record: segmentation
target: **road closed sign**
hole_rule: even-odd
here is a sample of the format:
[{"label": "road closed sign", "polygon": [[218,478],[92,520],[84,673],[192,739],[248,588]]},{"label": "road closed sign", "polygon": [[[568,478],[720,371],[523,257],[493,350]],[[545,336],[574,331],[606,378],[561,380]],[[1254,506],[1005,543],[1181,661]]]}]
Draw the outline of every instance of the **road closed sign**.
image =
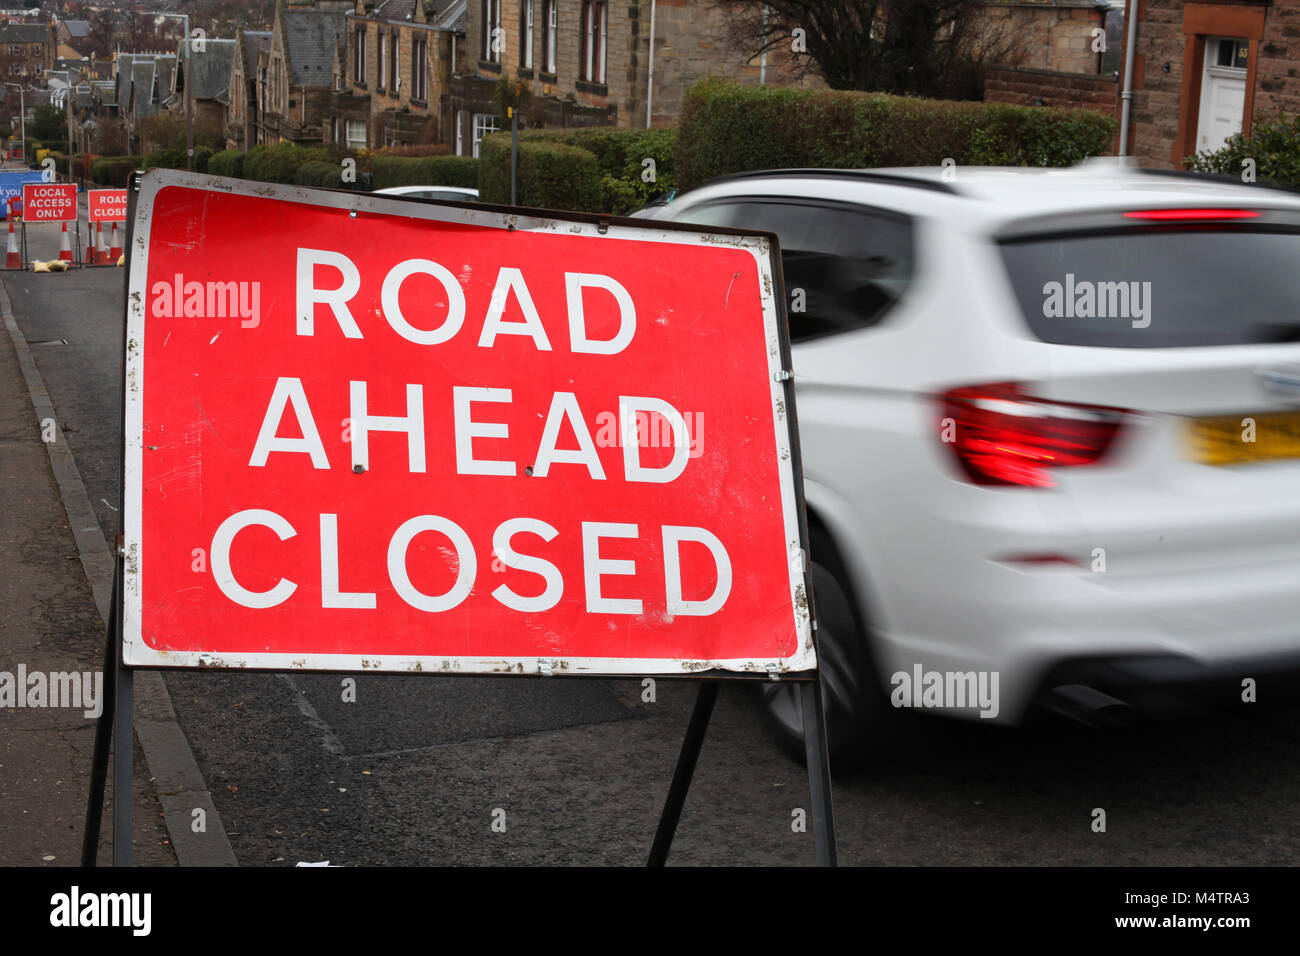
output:
[{"label": "road closed sign", "polygon": [[23,187],[22,212],[23,219],[28,222],[62,222],[75,221],[77,217],[77,186],[73,183],[25,183]]},{"label": "road closed sign", "polygon": [[88,221],[109,223],[126,221],[127,215],[128,198],[126,189],[100,189],[87,191]]},{"label": "road closed sign", "polygon": [[807,671],[815,666],[801,526],[800,474],[774,242],[761,235],[452,206],[214,178],[177,171],[150,171],[138,194],[128,292],[125,442],[123,642],[127,665],[482,673],[608,674]]}]

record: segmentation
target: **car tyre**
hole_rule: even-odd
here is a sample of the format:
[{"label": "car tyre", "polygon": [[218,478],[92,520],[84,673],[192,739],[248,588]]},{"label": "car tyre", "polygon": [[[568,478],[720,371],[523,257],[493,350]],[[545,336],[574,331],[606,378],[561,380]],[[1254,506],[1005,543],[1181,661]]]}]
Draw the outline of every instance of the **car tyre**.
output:
[{"label": "car tyre", "polygon": [[[896,716],[889,706],[873,665],[862,620],[842,580],[829,539],[817,529],[812,534],[813,553],[812,572],[817,645],[831,767],[850,770],[881,750]],[[800,759],[805,758],[801,692],[810,685],[791,682],[770,681],[760,685],[759,691],[765,718],[785,749]]]}]

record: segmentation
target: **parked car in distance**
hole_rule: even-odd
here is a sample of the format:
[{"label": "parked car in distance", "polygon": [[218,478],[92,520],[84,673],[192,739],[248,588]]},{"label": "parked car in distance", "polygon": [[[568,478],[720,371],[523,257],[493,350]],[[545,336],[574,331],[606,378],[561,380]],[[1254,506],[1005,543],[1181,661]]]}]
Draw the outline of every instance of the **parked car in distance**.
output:
[{"label": "parked car in distance", "polygon": [[[1110,159],[1064,169],[785,170],[742,174],[710,182],[640,214],[654,219],[776,233],[781,247],[810,531],[818,648],[833,761],[862,759],[884,735],[887,719],[905,707],[1015,724],[1039,704],[1096,726],[1143,712],[1159,701],[1196,701],[1202,689],[1229,703],[1300,670],[1300,239],[1300,197],[1282,190],[1138,168]],[[766,714],[792,745],[803,735],[796,686],[765,681]]]},{"label": "parked car in distance", "polygon": [[471,188],[444,186],[398,186],[375,190],[373,194],[380,195],[398,196],[404,198],[466,202],[477,202],[479,197],[478,190]]}]

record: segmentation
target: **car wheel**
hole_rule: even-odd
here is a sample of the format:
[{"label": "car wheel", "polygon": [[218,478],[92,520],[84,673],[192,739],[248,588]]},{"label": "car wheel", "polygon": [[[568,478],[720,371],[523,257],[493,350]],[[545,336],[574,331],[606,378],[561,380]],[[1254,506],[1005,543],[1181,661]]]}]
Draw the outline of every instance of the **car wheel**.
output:
[{"label": "car wheel", "polygon": [[[814,559],[812,569],[817,648],[823,688],[823,704],[827,725],[828,746],[833,767],[844,769],[861,763],[878,747],[892,713],[876,679],[867,644],[849,595],[836,573]],[[786,749],[799,758],[805,757],[801,694],[806,684],[772,681],[759,686],[765,716]],[[813,554],[827,555],[825,535],[813,534]]]}]

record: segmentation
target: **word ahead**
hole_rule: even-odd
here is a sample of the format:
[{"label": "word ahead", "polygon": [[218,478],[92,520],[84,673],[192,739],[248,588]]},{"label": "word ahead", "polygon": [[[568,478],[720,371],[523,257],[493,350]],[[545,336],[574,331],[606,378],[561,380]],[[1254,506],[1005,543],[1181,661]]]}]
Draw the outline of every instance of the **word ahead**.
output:
[{"label": "word ahead", "polygon": [[770,241],[766,237],[519,216],[370,196],[283,189],[168,171],[147,173],[139,196],[128,302],[124,641],[130,665],[521,673],[663,673],[803,671],[813,666],[786,365]]}]

